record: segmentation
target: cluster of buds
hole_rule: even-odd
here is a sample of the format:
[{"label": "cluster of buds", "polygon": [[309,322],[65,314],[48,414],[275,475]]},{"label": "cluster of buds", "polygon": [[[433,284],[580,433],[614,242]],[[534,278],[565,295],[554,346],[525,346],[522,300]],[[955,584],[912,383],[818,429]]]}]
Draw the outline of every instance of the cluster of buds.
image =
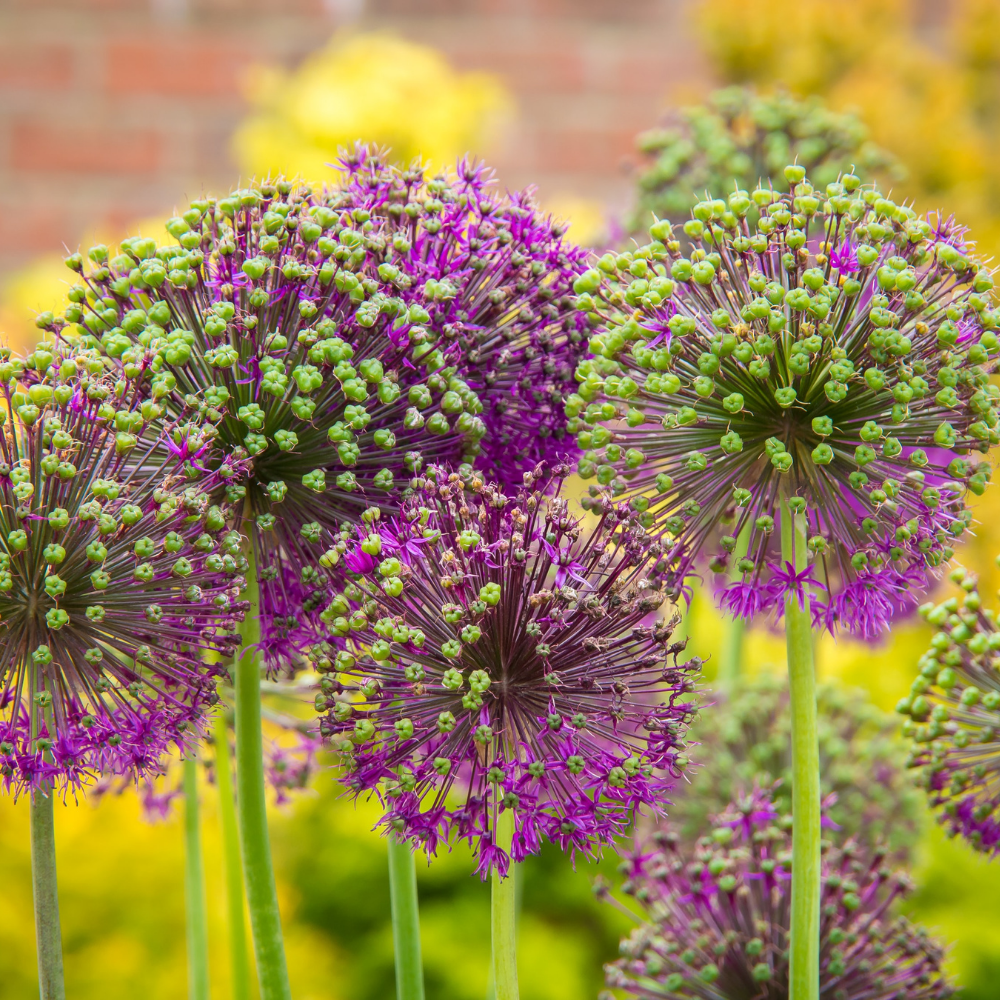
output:
[{"label": "cluster of buds", "polygon": [[[719,597],[724,609],[745,620],[811,590],[816,623],[867,637],[878,634],[935,567],[948,559],[971,521],[965,495],[983,492],[991,475],[981,457],[999,440],[997,405],[1000,389],[989,382],[999,350],[990,271],[974,257],[963,230],[952,219],[927,220],[849,174],[819,190],[807,181],[802,166],[788,166],[786,194],[764,187],[698,203],[683,230],[692,249],[686,257],[668,222],[654,223],[651,243],[627,254],[607,254],[577,279],[578,304],[596,330],[589,344],[594,357],[578,365],[578,387],[565,410],[583,453],[578,472],[641,509],[661,512],[675,541],[674,558],[682,569],[703,555],[713,572],[726,575]],[[784,505],[806,519],[810,565],[800,572],[781,562],[779,520]]]},{"label": "cluster of buds", "polygon": [[652,216],[683,222],[698,199],[692,192],[707,192],[714,196],[725,196],[733,187],[751,189],[763,178],[774,178],[775,185],[782,186],[781,169],[791,161],[803,166],[815,185],[822,186],[836,181],[841,174],[857,168],[867,172],[899,174],[899,168],[891,156],[868,140],[866,127],[855,114],[831,111],[818,96],[802,100],[786,93],[758,94],[752,88],[732,86],[713,93],[706,104],[682,109],[676,121],[640,134],[636,145],[647,161],[637,179],[637,204],[631,231],[643,231]]},{"label": "cluster of buds", "polygon": [[994,610],[982,607],[976,575],[959,566],[949,576],[963,590],[961,597],[950,597],[938,604],[928,603],[919,608],[923,618],[938,629],[918,664],[920,671],[907,697],[901,700],[896,709],[905,716],[902,733],[914,741],[910,764],[918,769],[919,779],[939,817],[952,833],[961,835],[977,849],[992,854],[1000,848],[1000,680],[996,667],[1000,661],[1000,635]]},{"label": "cluster of buds", "polygon": [[[325,611],[334,639],[330,649],[314,651],[316,665],[325,672],[316,706],[324,713],[320,730],[344,759],[346,784],[358,794],[375,791],[384,805],[383,825],[434,850],[441,840],[465,839],[475,848],[483,874],[494,866],[505,876],[509,864],[539,850],[543,838],[589,855],[627,830],[638,805],[659,809],[686,764],[682,739],[694,709],[690,697],[699,663],[678,661],[684,643],[671,642],[673,624],[654,614],[665,600],[659,584],[661,544],[634,512],[607,499],[592,524],[576,519],[558,493],[563,467],[554,482],[528,474],[516,500],[477,479],[440,470],[405,504],[397,521],[381,529],[374,509],[347,558],[344,584]],[[495,841],[497,815],[511,809],[515,831],[510,856]]]}]

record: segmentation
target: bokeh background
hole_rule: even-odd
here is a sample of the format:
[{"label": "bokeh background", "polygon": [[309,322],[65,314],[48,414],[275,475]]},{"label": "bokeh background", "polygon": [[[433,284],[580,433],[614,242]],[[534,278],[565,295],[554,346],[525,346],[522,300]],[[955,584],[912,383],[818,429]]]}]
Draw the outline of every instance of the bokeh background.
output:
[{"label": "bokeh background", "polygon": [[[833,109],[855,111],[873,141],[897,159],[892,186],[922,209],[956,211],[989,256],[1000,244],[1000,0],[452,0],[1,0],[0,5],[0,334],[15,348],[33,343],[35,314],[60,305],[70,277],[60,261],[66,250],[141,232],[155,237],[174,208],[205,191],[221,192],[256,173],[283,170],[322,182],[340,146],[359,138],[390,144],[403,161],[420,154],[441,168],[468,150],[488,157],[504,187],[536,185],[541,204],[572,222],[571,237],[595,247],[623,240],[636,211],[638,179],[651,163],[635,140],[728,83],[824,98]],[[177,816],[148,823],[133,791],[69,801],[56,815],[68,989],[74,1000],[177,999],[185,994],[181,831]],[[328,771],[313,788],[274,812],[273,834],[296,1000],[373,1000],[393,995],[386,859],[370,809],[345,800]],[[552,851],[523,866],[520,972],[524,1000],[578,1000],[598,994],[602,963],[614,956],[625,920],[594,899],[590,884],[599,870],[614,879],[616,859],[576,864]],[[916,861],[910,912],[952,944],[950,962],[967,1000],[995,998],[1000,980],[1000,869],[945,838],[927,821]],[[419,870],[428,995],[440,1000],[487,996],[488,889],[471,876],[470,857],[460,850]],[[0,1000],[36,996],[25,803],[0,802]],[[926,636],[919,625],[902,625],[877,648],[825,639],[818,653],[821,675],[867,691],[887,711],[907,689]],[[228,997],[222,874],[214,786],[205,778],[203,791],[214,997]],[[977,537],[959,556],[997,587],[993,557],[1000,549],[1000,494],[988,492],[979,504]],[[711,682],[718,624],[711,602],[697,594],[686,626]],[[747,639],[748,670],[783,670],[783,643],[764,630]]]}]

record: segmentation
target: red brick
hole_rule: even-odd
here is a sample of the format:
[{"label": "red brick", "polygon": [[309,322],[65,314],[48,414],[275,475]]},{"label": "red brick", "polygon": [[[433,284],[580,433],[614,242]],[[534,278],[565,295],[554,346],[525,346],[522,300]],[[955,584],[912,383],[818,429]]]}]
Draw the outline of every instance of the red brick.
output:
[{"label": "red brick", "polygon": [[583,54],[577,46],[557,49],[528,41],[516,46],[507,42],[483,40],[480,48],[467,48],[451,53],[451,58],[455,65],[465,70],[483,70],[500,75],[512,90],[519,93],[578,91],[586,85],[587,69]]},{"label": "red brick", "polygon": [[199,97],[231,98],[239,94],[242,75],[256,54],[245,46],[236,46],[209,37],[171,34],[154,39],[135,39],[110,43],[107,48],[105,79],[107,90],[115,95],[130,94],[159,95],[184,98]]},{"label": "red brick", "polygon": [[56,207],[35,202],[27,205],[7,201],[0,204],[0,245],[7,249],[16,248],[18,254],[28,255],[61,249],[70,236],[64,216]]},{"label": "red brick", "polygon": [[692,47],[664,46],[658,49],[638,48],[616,54],[609,67],[605,81],[605,89],[618,96],[631,98],[639,94],[647,94],[652,104],[662,96],[662,91],[671,83],[689,82],[695,84],[706,84],[708,77],[705,61],[700,51]]},{"label": "red brick", "polygon": [[534,162],[538,169],[589,174],[600,172],[614,173],[618,170],[622,157],[632,151],[635,132],[630,130],[562,128],[544,130],[537,135],[535,144],[536,154]]},{"label": "red brick", "polygon": [[16,170],[57,173],[106,174],[112,175],[152,173],[160,163],[162,137],[154,130],[110,128],[95,126],[66,126],[22,120],[14,123],[11,129],[10,164]]},{"label": "red brick", "polygon": [[8,43],[0,46],[0,86],[13,88],[48,89],[66,88],[70,84],[72,75],[72,48],[64,45],[44,44],[38,45],[29,43],[15,44]]},{"label": "red brick", "polygon": [[619,24],[626,22],[648,22],[657,15],[661,6],[660,0],[629,0],[625,3],[620,0],[533,0],[531,13],[538,17],[556,17],[578,21],[584,20],[609,21]]},{"label": "red brick", "polygon": [[657,16],[663,6],[662,0],[547,0],[368,0],[365,13],[370,17],[398,16],[474,17],[488,14],[517,16],[536,19],[556,17],[574,21],[589,20],[622,22],[641,20],[646,21]]}]

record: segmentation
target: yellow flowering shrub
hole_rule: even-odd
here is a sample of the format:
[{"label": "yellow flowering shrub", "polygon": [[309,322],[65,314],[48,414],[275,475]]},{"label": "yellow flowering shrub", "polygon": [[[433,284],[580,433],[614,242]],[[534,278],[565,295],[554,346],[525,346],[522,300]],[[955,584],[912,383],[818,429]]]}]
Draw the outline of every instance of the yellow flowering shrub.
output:
[{"label": "yellow flowering shrub", "polygon": [[502,84],[493,76],[480,72],[460,73],[436,50],[384,34],[366,34],[335,38],[291,72],[262,66],[252,71],[247,88],[254,111],[236,130],[232,146],[241,169],[248,174],[287,173],[318,181],[331,174],[329,164],[337,159],[339,147],[351,147],[357,139],[390,147],[395,161],[405,164],[420,156],[438,168],[448,166],[466,152],[485,153],[512,108],[512,101]]},{"label": "yellow flowering shrub", "polygon": [[972,226],[972,236],[991,252],[1000,249],[1000,165],[996,127],[1000,109],[1000,4],[995,0],[958,0],[946,8],[947,26],[934,45],[919,24],[923,6],[914,0],[707,0],[698,6],[695,23],[711,65],[728,82],[751,83],[765,89],[783,87],[801,95],[820,94],[837,110],[855,110],[870,129],[871,139],[900,158],[908,173],[897,193],[913,198],[922,211],[944,206]]}]

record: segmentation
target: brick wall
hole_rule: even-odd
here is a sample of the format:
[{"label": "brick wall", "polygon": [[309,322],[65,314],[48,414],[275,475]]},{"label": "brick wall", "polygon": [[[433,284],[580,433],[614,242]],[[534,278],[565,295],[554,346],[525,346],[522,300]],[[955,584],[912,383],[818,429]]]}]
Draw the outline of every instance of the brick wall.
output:
[{"label": "brick wall", "polygon": [[536,183],[543,195],[566,194],[601,198],[620,208],[627,201],[629,184],[622,167],[636,132],[654,122],[669,91],[704,87],[704,72],[691,41],[684,0],[243,0],[0,0],[0,276],[38,253],[72,246],[97,223],[114,231],[131,220],[163,212],[187,196],[227,186],[237,178],[229,150],[229,135],[246,110],[240,88],[241,74],[251,63],[265,61],[291,65],[339,29],[386,29],[440,48],[459,68],[488,70],[501,75],[518,101],[518,120],[493,159],[503,183],[513,187]]}]

